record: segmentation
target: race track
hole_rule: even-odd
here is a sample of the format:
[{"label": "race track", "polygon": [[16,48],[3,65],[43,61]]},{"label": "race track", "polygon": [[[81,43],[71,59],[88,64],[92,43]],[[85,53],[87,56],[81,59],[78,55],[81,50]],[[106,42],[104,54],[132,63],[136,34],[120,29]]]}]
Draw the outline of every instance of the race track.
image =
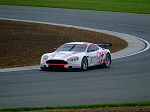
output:
[{"label": "race track", "polygon": [[[124,58],[114,60],[110,68],[106,69],[102,68],[97,69],[93,69],[83,72],[50,72],[52,71],[43,72],[38,70],[34,70],[10,72],[0,73],[0,108],[13,107],[28,107],[47,106],[68,105],[91,104],[126,102],[131,102],[150,101],[150,50],[145,51],[145,52]],[[63,9],[31,7],[7,6],[0,6],[0,18],[5,18],[26,20],[35,21],[48,22],[53,23],[64,24],[94,28],[124,33],[136,36],[146,40],[150,43],[150,15],[138,14],[119,13],[111,12],[90,11],[76,10],[69,10]]]}]

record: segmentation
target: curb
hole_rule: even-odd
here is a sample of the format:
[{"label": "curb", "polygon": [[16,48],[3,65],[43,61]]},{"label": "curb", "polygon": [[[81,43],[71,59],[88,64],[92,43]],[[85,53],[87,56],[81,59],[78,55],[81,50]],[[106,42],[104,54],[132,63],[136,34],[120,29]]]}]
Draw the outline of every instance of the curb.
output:
[{"label": "curb", "polygon": [[[44,22],[34,21],[22,20],[12,19],[4,18],[0,18],[0,19],[7,20],[17,21],[26,22],[38,23],[45,24],[54,25],[67,27],[71,27],[79,29],[88,30],[96,32],[103,33],[116,36],[120,38],[125,40],[128,44],[128,46],[124,49],[122,50],[111,54],[112,56],[113,61],[114,59],[118,59],[130,56],[141,53],[149,49],[150,47],[150,46],[149,42],[143,39],[130,35],[122,33],[110,31],[97,29],[84,27],[79,26],[67,25],[63,24],[59,24]],[[39,66],[29,66],[25,67],[20,67],[12,68],[0,69],[0,72],[8,72],[17,71],[30,70],[39,69]]]}]

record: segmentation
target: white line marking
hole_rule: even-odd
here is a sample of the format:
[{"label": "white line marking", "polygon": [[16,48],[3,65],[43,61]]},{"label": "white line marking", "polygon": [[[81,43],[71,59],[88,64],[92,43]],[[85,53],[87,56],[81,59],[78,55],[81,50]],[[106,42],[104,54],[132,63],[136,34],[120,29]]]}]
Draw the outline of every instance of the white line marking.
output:
[{"label": "white line marking", "polygon": [[[130,35],[122,33],[110,31],[105,30],[101,30],[92,28],[77,26],[70,25],[64,24],[59,24],[46,22],[34,21],[24,20],[14,19],[4,18],[0,18],[0,19],[7,20],[17,21],[24,22],[38,23],[43,24],[56,25],[58,26],[71,27],[79,29],[88,30],[98,32],[109,34],[114,35],[116,36],[116,35],[128,36],[129,37],[134,38],[141,41],[145,43],[145,45],[144,49],[141,50],[136,52],[121,56],[119,56],[112,59],[118,59],[130,56],[141,53],[149,49],[150,47],[150,46],[149,42],[143,39]],[[20,67],[12,68],[0,69],[0,72],[8,72],[17,71],[28,70],[39,69],[39,66],[29,66],[25,67]],[[113,52],[112,55],[114,54]],[[116,37],[120,37],[118,36]]]},{"label": "white line marking", "polygon": [[[118,59],[130,56],[138,54],[143,52],[149,49],[150,47],[150,46],[149,42],[143,39],[133,36],[131,37],[134,38],[135,38],[144,42],[145,44],[145,48],[143,50],[130,54],[123,56],[115,58],[113,59]],[[127,35],[127,34],[126,33],[126,35]],[[131,35],[130,34],[130,36],[131,36]]]}]

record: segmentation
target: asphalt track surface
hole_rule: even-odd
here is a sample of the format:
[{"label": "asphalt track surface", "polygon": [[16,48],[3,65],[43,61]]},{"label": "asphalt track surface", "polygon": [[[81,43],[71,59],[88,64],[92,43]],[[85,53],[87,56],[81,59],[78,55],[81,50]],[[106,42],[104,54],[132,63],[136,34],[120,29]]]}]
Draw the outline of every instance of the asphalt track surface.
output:
[{"label": "asphalt track surface", "polygon": [[[61,71],[55,72],[49,71],[45,72],[37,70],[21,71],[0,73],[0,108],[15,107],[28,107],[47,106],[70,105],[91,104],[110,103],[146,101],[150,101],[150,50],[145,51],[145,52],[131,56],[119,59],[114,60],[110,68],[107,69],[103,68],[99,68],[91,69],[87,71],[83,72],[73,72]],[[128,34],[136,36],[146,40],[150,43],[150,15],[140,14],[117,13],[113,12],[88,11],[78,10],[72,10],[49,8],[29,7],[7,6],[0,6],[0,18],[5,18],[26,20],[46,22],[71,25],[87,27],[119,32]]]}]

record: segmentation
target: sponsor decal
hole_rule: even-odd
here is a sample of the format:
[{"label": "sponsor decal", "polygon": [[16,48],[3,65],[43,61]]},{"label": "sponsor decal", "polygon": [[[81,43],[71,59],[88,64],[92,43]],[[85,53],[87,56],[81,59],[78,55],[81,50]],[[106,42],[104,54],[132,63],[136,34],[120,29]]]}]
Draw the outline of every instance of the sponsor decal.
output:
[{"label": "sponsor decal", "polygon": [[53,58],[57,55],[54,53],[50,56]]},{"label": "sponsor decal", "polygon": [[74,52],[71,54],[77,54],[82,52]]},{"label": "sponsor decal", "polygon": [[72,68],[81,68],[81,66],[72,66]]},{"label": "sponsor decal", "polygon": [[60,59],[63,59],[68,57],[72,55],[68,54],[64,56]]}]

